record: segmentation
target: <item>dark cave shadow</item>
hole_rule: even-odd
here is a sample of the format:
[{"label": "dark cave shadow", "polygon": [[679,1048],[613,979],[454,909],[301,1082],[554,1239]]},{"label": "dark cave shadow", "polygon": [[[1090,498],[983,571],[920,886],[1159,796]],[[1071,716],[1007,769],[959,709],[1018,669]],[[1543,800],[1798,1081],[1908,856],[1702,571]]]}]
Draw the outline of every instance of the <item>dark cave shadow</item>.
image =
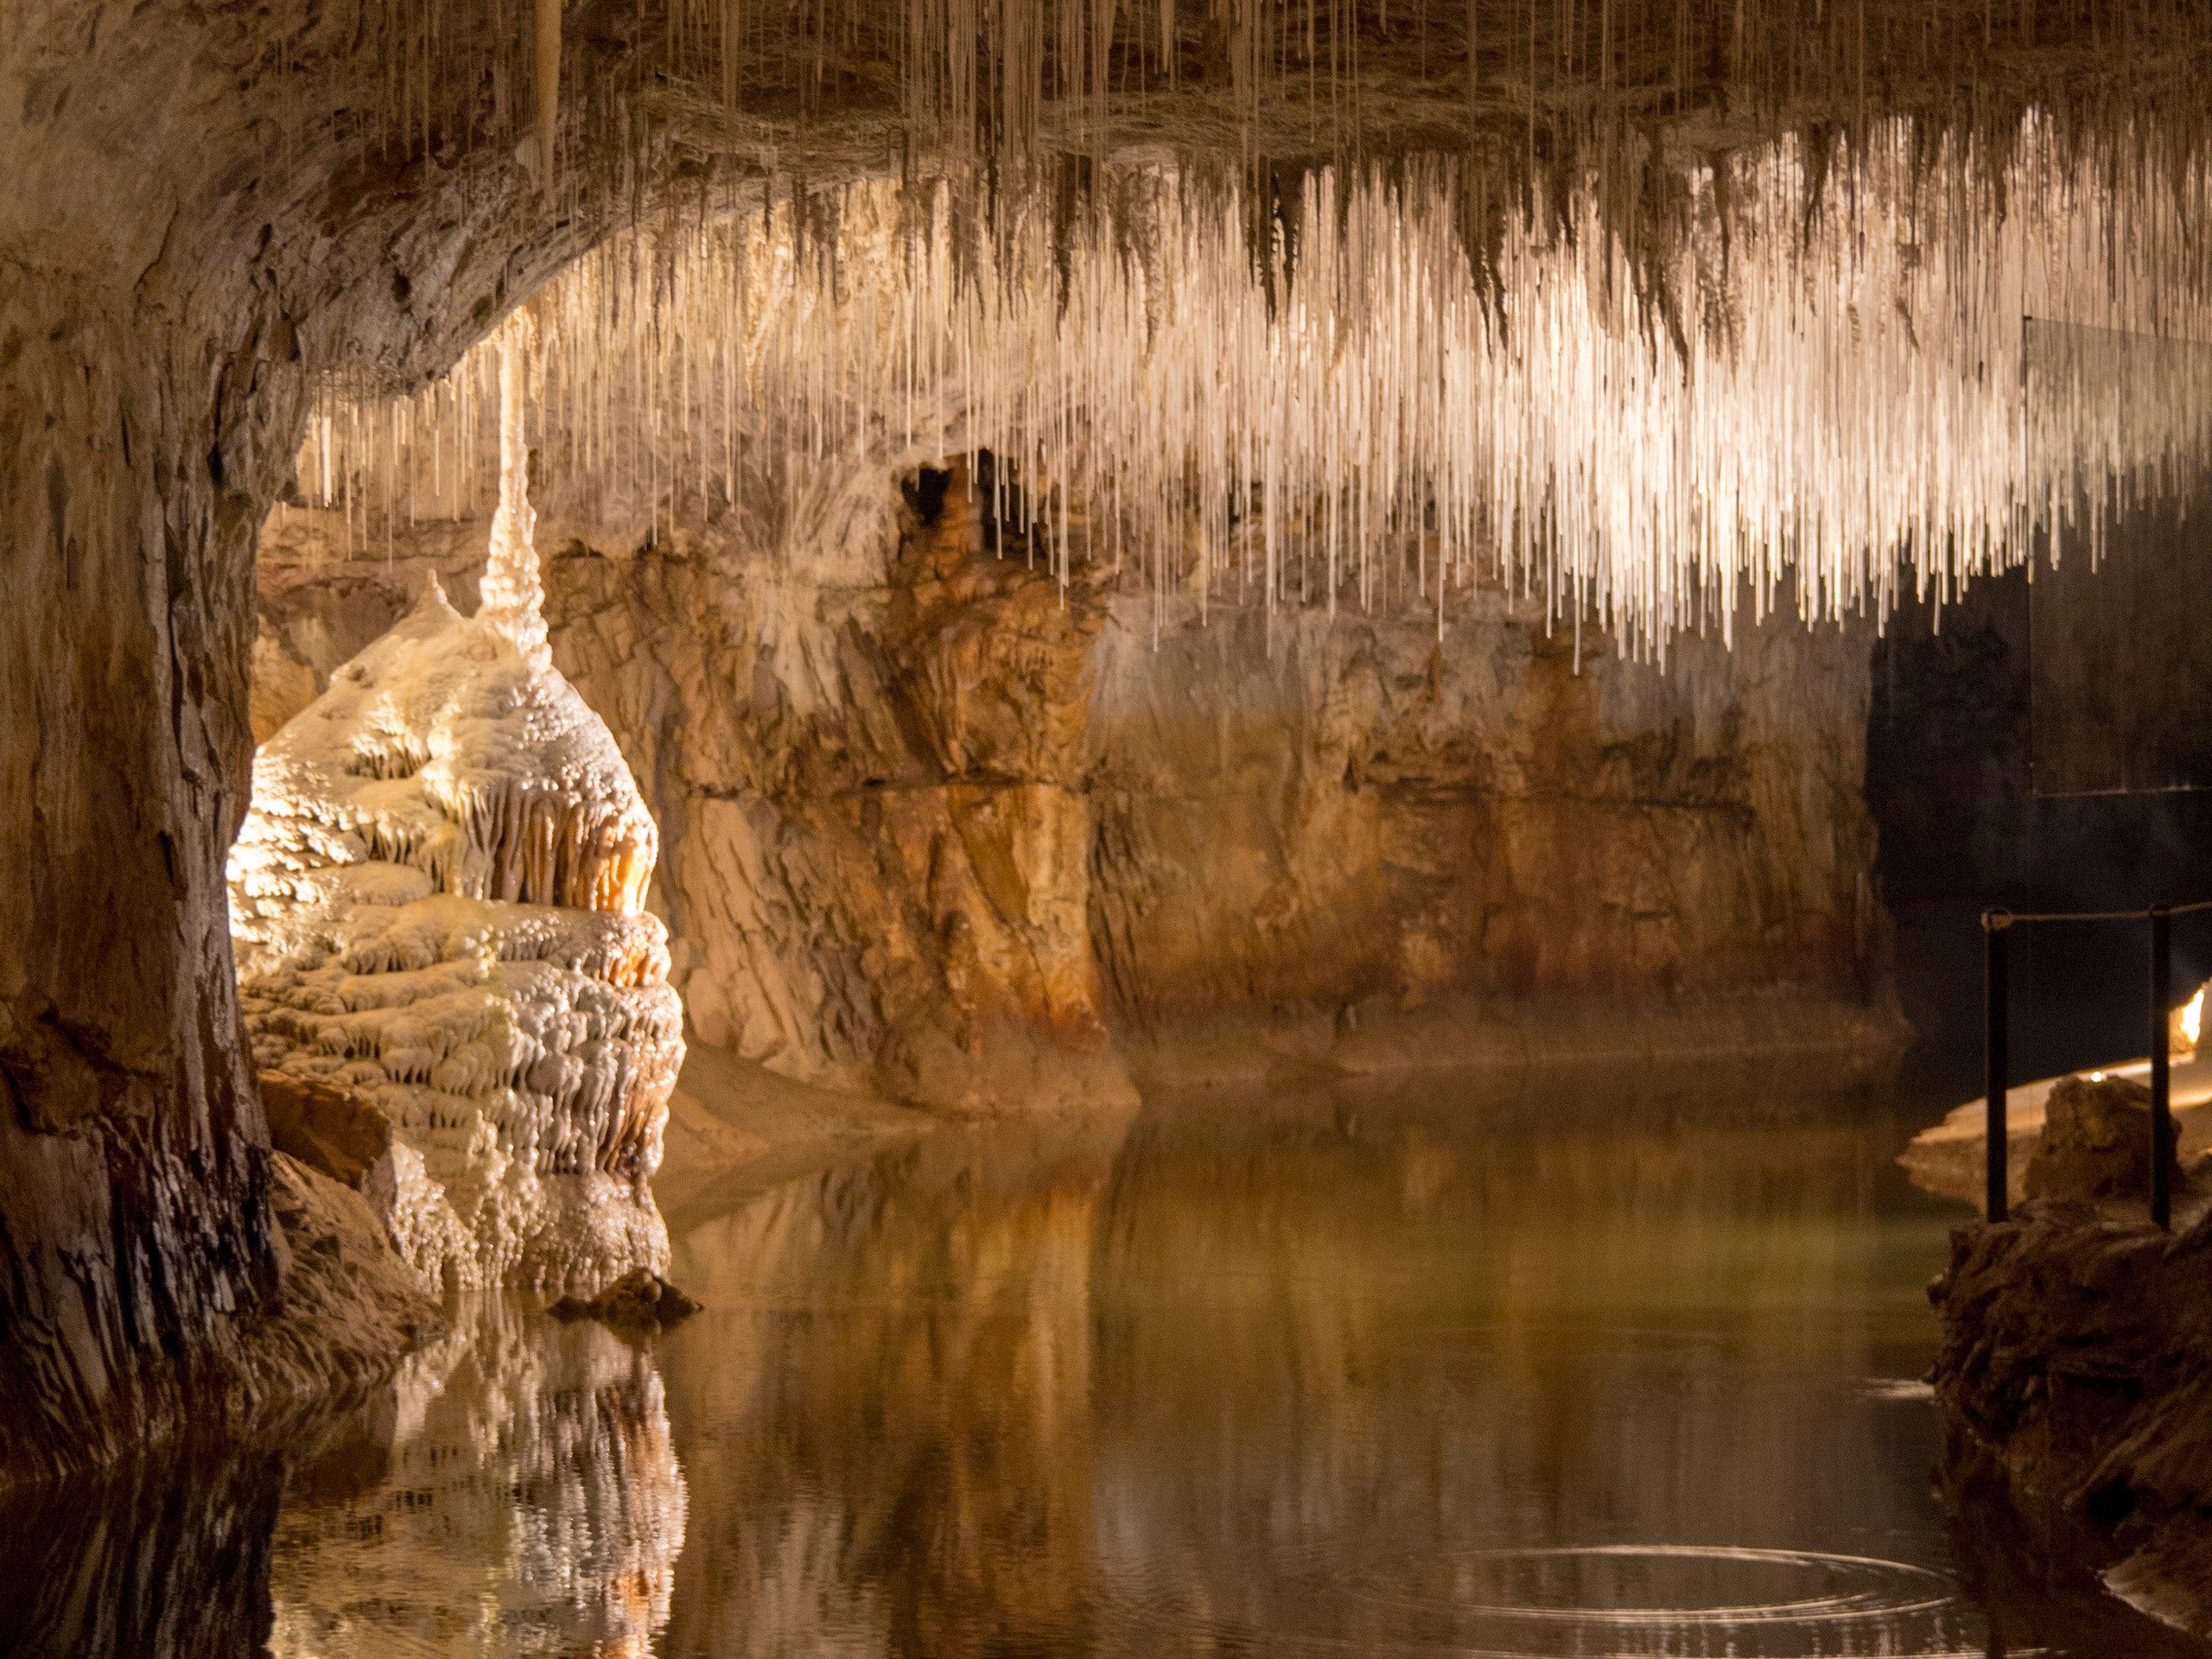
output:
[{"label": "dark cave shadow", "polygon": [[282,1446],[265,1441],[250,1446],[186,1442],[149,1451],[115,1466],[0,1493],[0,1579],[13,1586],[0,1628],[0,1654],[36,1659],[227,1659],[264,1652],[272,1629],[271,1548],[290,1457]]},{"label": "dark cave shadow", "polygon": [[1950,1435],[1936,1475],[1944,1510],[1953,1569],[1961,1592],[1984,1616],[1990,1635],[1990,1655],[2050,1652],[2093,1659],[2209,1659],[2212,1646],[2140,1612],[2107,1591],[2100,1575],[2114,1556],[2108,1545],[2063,1517],[2027,1516],[2013,1504],[2004,1474],[1991,1466],[1986,1454]]}]

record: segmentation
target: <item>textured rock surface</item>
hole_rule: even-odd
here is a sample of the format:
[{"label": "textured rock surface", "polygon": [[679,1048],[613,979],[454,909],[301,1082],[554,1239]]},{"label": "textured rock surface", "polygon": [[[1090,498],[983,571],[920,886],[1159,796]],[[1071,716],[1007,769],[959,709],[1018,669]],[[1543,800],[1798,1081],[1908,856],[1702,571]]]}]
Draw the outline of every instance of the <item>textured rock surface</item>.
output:
[{"label": "textured rock surface", "polygon": [[391,1121],[380,1109],[348,1086],[271,1070],[260,1074],[258,1082],[273,1147],[354,1191],[377,1192],[392,1184],[392,1135]]},{"label": "textured rock surface", "polygon": [[[0,891],[0,1480],[107,1457],[195,1412],[228,1389],[237,1407],[328,1381],[344,1370],[261,1343],[279,1302],[265,1130],[245,1071],[225,913],[223,855],[246,804],[254,537],[292,473],[312,373],[340,368],[399,380],[441,368],[606,222],[588,148],[576,152],[577,211],[549,216],[506,145],[448,146],[432,159],[374,120],[391,14],[302,6],[140,6],[117,0],[56,0],[0,16],[0,861],[21,875]],[[505,10],[461,3],[441,8],[442,52],[458,53],[512,32]],[[613,162],[626,205],[658,188],[652,158],[626,145]],[[594,35],[575,51],[587,75],[630,43]]]},{"label": "textured rock surface", "polygon": [[2033,1205],[2008,1224],[1958,1229],[1948,1268],[1929,1292],[1943,1321],[1943,1344],[1934,1377],[1949,1428],[1944,1482],[1955,1493],[1980,1484],[2001,1490],[2042,1536],[2104,1569],[2107,1585],[2142,1609],[2201,1636],[2212,1636],[2212,1534],[2202,1509],[2212,1492],[2212,1379],[2202,1360],[2212,1338],[2212,1227],[2202,1220],[2171,1236],[2139,1222],[2108,1220],[2086,1203]]},{"label": "textured rock surface", "polygon": [[[2147,1199],[2151,1184],[2151,1090],[2124,1077],[2075,1076],[2059,1081],[2048,1097],[2044,1127],[2024,1179],[2030,1198],[2069,1198],[2092,1201]],[[2163,1151],[2171,1184],[2179,1186],[2179,1169],[2171,1139]]]},{"label": "textured rock surface", "polygon": [[254,804],[230,858],[233,925],[246,1027],[264,1071],[345,1092],[391,1124],[390,1167],[369,1184],[405,1260],[435,1280],[465,1287],[509,1281],[587,1294],[633,1266],[664,1267],[667,1239],[648,1190],[682,1049],[682,1008],[666,982],[665,931],[639,907],[658,848],[655,829],[607,731],[556,671],[533,658],[499,618],[462,619],[433,582],[407,618],[339,671],[330,689],[264,745],[256,760]]},{"label": "textured rock surface", "polygon": [[426,1277],[394,1257],[385,1219],[366,1197],[279,1151],[271,1159],[273,1208],[280,1224],[278,1261],[286,1319],[311,1339],[317,1330],[335,1332],[356,1351],[355,1380],[378,1374],[380,1363],[444,1333],[444,1323]]},{"label": "textured rock surface", "polygon": [[[10,1265],[0,1283],[0,1393],[17,1405],[0,1417],[0,1473],[111,1453],[148,1420],[172,1421],[194,1362],[225,1363],[276,1293],[267,1165],[257,1107],[235,1044],[236,1012],[217,870],[242,806],[254,502],[246,482],[282,454],[269,441],[265,405],[142,347],[99,296],[0,259],[0,857],[13,874],[0,892],[0,1242]],[[245,305],[230,321],[239,349],[266,321]],[[227,486],[208,472],[209,454],[232,456]]]},{"label": "textured rock surface", "polygon": [[[972,1111],[1122,1092],[1124,1057],[1147,1074],[1207,1072],[1300,1060],[1346,1065],[1719,1047],[1879,1046],[1892,1039],[1885,920],[1868,876],[1873,836],[1860,799],[1866,687],[1864,639],[1771,622],[1728,652],[1687,639],[1664,672],[1547,631],[1484,595],[1439,645],[1432,620],[1185,613],[1078,581],[1064,594],[1008,537],[1001,558],[957,477],[934,523],[903,515],[887,481],[834,541],[842,563],[810,576],[710,525],[598,549],[571,531],[590,509],[548,488],[548,607],[555,658],[618,736],[667,842],[652,903],[669,920],[677,983],[700,1038],[806,1082]],[[466,593],[475,560],[466,526],[431,525],[377,563],[338,559],[336,528],[291,511],[264,546],[256,692],[272,716],[362,630],[382,626],[426,566]]]},{"label": "textured rock surface", "polygon": [[1092,715],[1093,934],[1119,1020],[1173,1052],[1211,1027],[1233,1033],[1262,1021],[1355,1068],[1414,1052],[1425,1061],[1674,1049],[1878,1045],[1889,1029],[1887,927],[1868,875],[1873,838],[1859,796],[1866,677],[1862,640],[1780,622],[1747,632],[1733,654],[1688,638],[1663,672],[1513,613],[1500,594],[1484,594],[1454,620],[1448,639],[1416,620],[1308,617],[1289,626],[1234,613],[1152,639],[1128,619],[1103,642]]}]

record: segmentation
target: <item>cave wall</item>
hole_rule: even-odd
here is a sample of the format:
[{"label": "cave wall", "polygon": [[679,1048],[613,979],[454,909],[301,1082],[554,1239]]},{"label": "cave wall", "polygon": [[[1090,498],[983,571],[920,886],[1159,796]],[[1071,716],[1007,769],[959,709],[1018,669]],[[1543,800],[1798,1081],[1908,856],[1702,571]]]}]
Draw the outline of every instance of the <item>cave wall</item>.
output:
[{"label": "cave wall", "polygon": [[[810,1082],[964,1112],[1126,1094],[1130,1083],[1319,1062],[1361,1069],[1421,1062],[1752,1047],[1880,1047],[1897,1036],[1863,782],[1868,638],[1778,620],[1746,630],[1735,648],[1687,638],[1665,669],[1630,662],[1484,593],[1455,610],[1445,639],[1419,609],[1288,617],[1177,601],[1157,629],[1153,600],[1080,571],[1065,591],[1012,536],[1001,542],[957,475],[931,521],[877,477],[806,569],[701,524],[625,539],[546,480],[547,610],[557,664],[613,730],[662,828],[665,853],[652,901],[671,925],[675,973],[697,1037]],[[263,553],[255,717],[265,729],[404,608],[432,569],[467,608],[482,556],[480,525],[399,526],[349,560],[328,518],[293,510],[271,526]]]},{"label": "cave wall", "polygon": [[1732,653],[1715,639],[1682,639],[1665,668],[1631,662],[1487,590],[1456,607],[1445,638],[1418,612],[1277,620],[1234,611],[1153,640],[1137,617],[1106,638],[1094,708],[1094,934],[1118,1012],[1179,1046],[1218,1033],[1233,1039],[1259,1016],[1357,1067],[1415,1043],[1424,1060],[1880,1041],[1888,974],[1886,924],[1868,874],[1874,845],[1861,798],[1859,728],[1867,690],[1864,639],[1780,620],[1746,629]]},{"label": "cave wall", "polygon": [[[482,126],[397,130],[382,71],[397,10],[311,5],[49,0],[0,13],[0,1483],[99,1460],[178,1427],[188,1408],[238,1417],[334,1376],[286,1313],[264,1122],[245,1071],[223,883],[223,857],[247,801],[255,537],[290,477],[314,375],[335,372],[403,385],[445,368],[526,291],[605,232],[611,214],[658,200],[665,173],[653,144],[605,124],[569,149],[575,187],[553,216],[487,110]],[[459,3],[440,10],[442,50],[487,62],[512,33],[509,9]],[[621,33],[579,31],[570,60],[588,82],[632,46]]]},{"label": "cave wall", "polygon": [[[2024,912],[2127,910],[2212,897],[2212,790],[2055,794],[2039,793],[2032,764],[2035,711],[2030,585],[2024,569],[1975,582],[1940,610],[1926,602],[1903,606],[1875,648],[1868,718],[1866,799],[1879,831],[1878,874],[1899,932],[1898,991],[1932,1071],[1956,1100],[1980,1093],[1983,1020],[1980,911],[1994,906]],[[2142,923],[2031,925],[2015,930],[2011,941],[2012,1076],[2046,1077],[2137,1057],[2147,1051],[2147,927]],[[2212,976],[2212,918],[2186,918],[2175,922],[2176,990]],[[2172,667],[2120,656],[2104,665],[2108,677],[2155,683]],[[2177,704],[2169,717],[2186,722],[2189,711]]]},{"label": "cave wall", "polygon": [[[0,1390],[19,1407],[0,1416],[0,1466],[41,1463],[46,1427],[69,1422],[93,1446],[111,1450],[143,1419],[172,1412],[181,1362],[216,1345],[232,1316],[265,1306],[276,1280],[259,1109],[240,1065],[221,866],[246,799],[246,650],[251,637],[251,543],[258,516],[246,481],[265,463],[269,404],[218,362],[175,361],[133,336],[127,304],[112,294],[0,264],[0,858],[12,874],[0,892]],[[259,321],[245,307],[232,349],[250,355]]]}]

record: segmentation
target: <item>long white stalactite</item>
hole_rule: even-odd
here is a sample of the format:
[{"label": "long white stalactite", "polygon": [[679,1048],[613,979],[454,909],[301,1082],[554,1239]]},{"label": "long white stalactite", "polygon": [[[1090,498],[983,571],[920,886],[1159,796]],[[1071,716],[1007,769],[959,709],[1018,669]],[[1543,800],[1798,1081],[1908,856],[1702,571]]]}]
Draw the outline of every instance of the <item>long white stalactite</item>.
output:
[{"label": "long white stalactite", "polygon": [[480,619],[501,630],[535,670],[543,671],[551,667],[547,627],[543,613],[543,591],[534,539],[536,515],[529,497],[529,449],[526,438],[526,404],[532,329],[526,315],[500,330],[488,348],[496,355],[499,458],[498,499],[488,539],[486,567],[480,585]]},{"label": "long white stalactite", "polygon": [[[643,505],[650,522],[711,521],[775,495],[791,465],[905,468],[988,448],[1007,512],[1034,514],[1033,550],[1121,570],[1167,596],[1436,607],[1474,581],[1499,581],[1643,652],[1683,627],[1730,628],[1743,601],[1764,607],[1794,575],[1794,604],[1808,620],[1888,611],[1905,591],[1940,594],[2024,558],[2037,528],[2212,458],[2212,352],[2120,341],[2125,334],[2212,341],[2206,245],[2212,183],[2201,162],[2151,167],[2123,140],[2063,143],[2031,118],[1999,160],[1947,135],[1928,151],[1902,118],[1820,165],[1794,140],[1689,173],[1687,231],[1635,257],[1601,215],[1593,188],[1514,216],[1479,276],[1459,228],[1464,184],[1442,160],[1348,177],[1319,168],[1255,257],[1243,194],[1156,164],[1112,168],[1072,215],[1052,191],[1006,191],[987,214],[975,181],[867,181],[644,226],[597,251],[530,303],[543,356],[534,412],[546,470]],[[303,485],[369,524],[472,507],[482,486],[497,350],[489,346],[412,401],[366,407],[334,387],[302,456]]]}]

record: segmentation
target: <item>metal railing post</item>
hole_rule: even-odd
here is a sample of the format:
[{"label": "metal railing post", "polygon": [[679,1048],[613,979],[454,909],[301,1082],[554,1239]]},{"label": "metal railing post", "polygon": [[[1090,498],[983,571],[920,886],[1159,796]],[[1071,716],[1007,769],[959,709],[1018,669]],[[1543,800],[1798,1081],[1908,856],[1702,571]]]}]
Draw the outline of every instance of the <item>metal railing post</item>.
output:
[{"label": "metal railing post", "polygon": [[2173,1129],[2171,1106],[2169,1007],[2171,999],[2171,914],[2164,906],[2152,906],[2148,912],[2150,925],[2151,1080],[2151,1142],[2150,1206],[2152,1223],[2164,1230],[2171,1227],[2171,1153]]},{"label": "metal railing post", "polygon": [[2007,1129],[2008,1060],[2008,981],[2006,945],[2012,917],[2002,910],[1989,910],[1981,917],[1986,938],[1986,1220],[1992,1224],[2005,1221],[2008,1215],[2009,1153]]}]

